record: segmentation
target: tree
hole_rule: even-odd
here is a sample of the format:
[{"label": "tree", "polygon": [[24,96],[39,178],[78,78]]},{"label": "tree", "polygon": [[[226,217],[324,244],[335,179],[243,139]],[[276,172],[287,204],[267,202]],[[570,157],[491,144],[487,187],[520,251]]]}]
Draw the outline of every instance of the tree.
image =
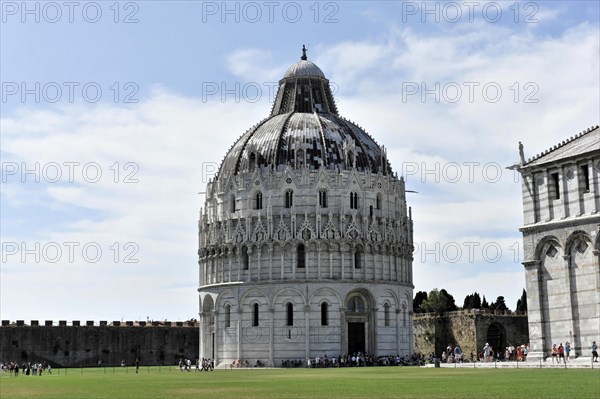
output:
[{"label": "tree", "polygon": [[505,311],[508,310],[507,306],[506,306],[504,297],[502,296],[498,296],[495,302],[492,302],[492,304],[490,304],[490,309],[495,310]]},{"label": "tree", "polygon": [[422,308],[422,303],[427,300],[428,297],[427,292],[423,291],[418,291],[415,296],[414,300],[413,301],[413,312],[416,313],[424,313],[423,309]]},{"label": "tree", "polygon": [[481,299],[480,295],[476,292],[475,293],[467,295],[464,300],[463,305],[463,309],[477,309],[481,308]]},{"label": "tree", "polygon": [[523,289],[522,295],[520,299],[518,299],[516,307],[516,311],[527,312],[527,295],[525,289]]},{"label": "tree", "polygon": [[481,304],[481,309],[489,309],[489,305],[485,297],[485,296],[484,294]]},{"label": "tree", "polygon": [[454,311],[458,310],[458,307],[456,306],[454,297],[450,294],[444,289],[440,289],[440,293],[444,298],[446,305],[446,311]]},{"label": "tree", "polygon": [[428,295],[427,299],[420,305],[423,311],[432,313],[441,314],[448,311],[452,311],[457,309],[454,299],[445,289],[439,290],[434,288]]}]

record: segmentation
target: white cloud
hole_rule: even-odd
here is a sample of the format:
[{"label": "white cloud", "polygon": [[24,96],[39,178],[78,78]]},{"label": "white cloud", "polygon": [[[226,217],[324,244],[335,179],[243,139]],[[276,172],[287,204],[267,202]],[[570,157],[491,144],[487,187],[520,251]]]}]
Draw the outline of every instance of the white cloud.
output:
[{"label": "white cloud", "polygon": [[[502,294],[513,308],[525,283],[521,265],[512,258],[515,243],[520,243],[521,206],[520,189],[511,172],[503,169],[502,179],[492,184],[482,173],[487,162],[504,167],[518,161],[517,142],[523,140],[527,157],[543,150],[598,121],[598,27],[582,24],[554,37],[538,35],[536,29],[518,33],[490,24],[483,29],[458,29],[435,33],[419,33],[406,29],[392,28],[379,38],[316,44],[315,61],[330,79],[340,86],[339,113],[362,124],[380,144],[386,145],[393,168],[401,173],[411,162],[417,164],[418,175],[407,175],[407,187],[420,192],[407,197],[415,222],[415,243],[431,246],[466,242],[499,243],[504,255],[500,262],[488,262],[480,253],[474,261],[464,257],[454,263],[415,256],[414,271],[416,290],[446,288],[461,306],[464,296],[476,290],[491,300]],[[1,297],[3,317],[12,318],[95,318],[188,318],[197,315],[197,217],[204,197],[198,195],[229,147],[247,128],[269,114],[270,105],[264,103],[204,101],[176,95],[158,86],[144,102],[127,107],[103,104],[92,106],[59,106],[46,110],[25,107],[2,119],[3,162],[99,164],[103,173],[101,181],[89,184],[79,173],[73,182],[19,184],[18,176],[2,187],[3,208],[16,211],[3,220],[2,240],[15,242],[98,243],[104,251],[99,263],[59,261],[55,264],[24,262],[14,257],[2,265]],[[412,96],[403,99],[403,88],[410,82],[430,84],[456,82],[496,82],[504,91],[499,103],[485,102],[480,92],[472,103],[463,97],[456,103]],[[279,66],[269,50],[239,50],[225,56],[226,68],[237,78],[250,82],[279,81],[292,59]],[[529,92],[522,88],[526,82],[536,83],[538,103],[515,102],[510,87],[519,81],[521,97]],[[442,172],[452,161],[460,166],[464,178],[452,183]],[[140,250],[133,255],[139,263],[124,263],[125,243],[134,243]],[[475,178],[469,180],[467,162],[477,162]],[[137,183],[122,182],[132,170]],[[49,283],[53,286],[51,298],[44,297]],[[424,170],[437,167],[439,172],[423,175]],[[120,251],[117,263],[114,258],[116,242]],[[40,310],[40,292],[47,307]],[[120,171],[115,183],[115,163]]]}]

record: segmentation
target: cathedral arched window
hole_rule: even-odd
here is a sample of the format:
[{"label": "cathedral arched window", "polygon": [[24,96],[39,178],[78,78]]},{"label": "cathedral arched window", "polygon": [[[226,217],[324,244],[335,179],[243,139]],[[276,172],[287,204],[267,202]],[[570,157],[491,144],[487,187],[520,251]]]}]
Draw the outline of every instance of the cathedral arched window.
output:
[{"label": "cathedral arched window", "polygon": [[297,267],[300,268],[305,268],[306,260],[305,247],[303,244],[299,244],[297,248]]},{"label": "cathedral arched window", "polygon": [[253,307],[253,321],[252,326],[259,326],[259,306],[258,304],[254,304]]},{"label": "cathedral arched window", "polygon": [[328,304],[324,302],[324,303],[321,304],[321,325],[323,326],[327,326],[328,324]]},{"label": "cathedral arched window", "polygon": [[293,305],[292,303],[288,303],[286,307],[286,318],[287,326],[293,326]]},{"label": "cathedral arched window", "polygon": [[231,307],[230,305],[226,305],[225,308],[225,327],[227,328],[231,326]]},{"label": "cathedral arched window", "polygon": [[285,208],[291,208],[293,205],[293,191],[291,190],[287,190],[285,193]]},{"label": "cathedral arched window", "polygon": [[350,209],[358,209],[358,196],[356,192],[350,192]]},{"label": "cathedral arched window", "polygon": [[242,266],[243,270],[248,270],[249,268],[249,259],[248,250],[246,246],[245,246],[243,247],[242,248]]},{"label": "cathedral arched window", "polygon": [[327,202],[327,191],[325,190],[320,190],[319,193],[319,204],[321,208],[326,208],[328,207]]},{"label": "cathedral arched window", "polygon": [[377,210],[381,210],[382,208],[382,195],[381,193],[377,193],[376,200],[376,208]]},{"label": "cathedral arched window", "polygon": [[230,195],[230,212],[232,213],[236,212],[236,199],[234,194]]},{"label": "cathedral arched window", "polygon": [[384,325],[386,326],[390,326],[390,317],[389,313],[390,305],[387,303],[385,303],[384,306]]},{"label": "cathedral arched window", "polygon": [[261,192],[260,191],[256,193],[255,198],[254,209],[258,210],[263,209],[263,196]]}]

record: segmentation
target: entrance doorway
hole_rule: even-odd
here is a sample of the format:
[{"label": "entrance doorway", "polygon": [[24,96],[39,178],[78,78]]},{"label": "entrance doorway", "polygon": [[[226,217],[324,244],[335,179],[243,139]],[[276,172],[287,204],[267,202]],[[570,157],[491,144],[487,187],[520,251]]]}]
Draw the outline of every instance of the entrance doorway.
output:
[{"label": "entrance doorway", "polygon": [[358,352],[365,353],[365,323],[358,323],[348,322],[348,355]]},{"label": "entrance doorway", "polygon": [[496,357],[498,352],[502,355],[504,354],[504,349],[506,346],[506,334],[504,328],[501,324],[497,323],[492,323],[489,327],[487,333],[487,342],[491,345],[494,352],[494,356]]}]

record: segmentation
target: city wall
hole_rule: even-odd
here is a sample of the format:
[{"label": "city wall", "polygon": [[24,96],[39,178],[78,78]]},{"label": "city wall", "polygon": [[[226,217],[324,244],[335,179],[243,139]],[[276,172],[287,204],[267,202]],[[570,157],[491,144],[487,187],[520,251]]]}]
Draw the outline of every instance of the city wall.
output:
[{"label": "city wall", "polygon": [[195,360],[199,352],[199,330],[197,321],[175,322],[122,322],[116,321],[109,323],[105,321],[96,322],[64,321],[45,321],[43,325],[34,319],[28,324],[21,320],[13,323],[3,319],[0,329],[0,362],[24,362],[45,361],[56,367],[84,367],[97,366],[99,361],[106,366],[118,366],[124,360],[127,365],[132,365],[138,358],[141,365],[176,365],[181,357]]},{"label": "city wall", "polygon": [[433,352],[439,357],[449,344],[454,345],[458,344],[469,359],[472,352],[476,357],[478,352],[481,352],[486,342],[491,344],[496,349],[503,350],[508,344],[519,345],[529,343],[528,331],[527,314],[521,312],[499,311],[471,309],[445,313],[440,315],[430,313],[413,315],[414,329],[414,351],[428,355]]}]

